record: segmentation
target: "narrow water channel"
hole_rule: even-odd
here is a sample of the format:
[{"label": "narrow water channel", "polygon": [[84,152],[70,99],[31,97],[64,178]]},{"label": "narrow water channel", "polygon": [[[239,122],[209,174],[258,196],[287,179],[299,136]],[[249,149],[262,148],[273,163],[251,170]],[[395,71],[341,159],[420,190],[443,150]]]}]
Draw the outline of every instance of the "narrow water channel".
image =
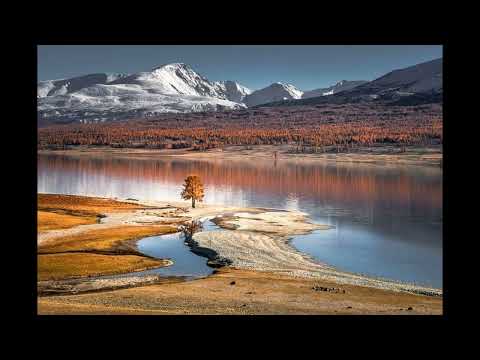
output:
[{"label": "narrow water channel", "polygon": [[[149,256],[162,259],[169,259],[173,261],[173,264],[169,266],[142,271],[103,277],[104,278],[114,278],[130,276],[137,276],[156,275],[164,277],[183,277],[188,280],[208,276],[215,270],[207,265],[207,258],[194,254],[186,243],[182,231],[177,233],[155,236],[146,237],[137,241],[137,247],[140,252]],[[222,229],[207,219],[202,220],[202,231],[215,231]]]}]

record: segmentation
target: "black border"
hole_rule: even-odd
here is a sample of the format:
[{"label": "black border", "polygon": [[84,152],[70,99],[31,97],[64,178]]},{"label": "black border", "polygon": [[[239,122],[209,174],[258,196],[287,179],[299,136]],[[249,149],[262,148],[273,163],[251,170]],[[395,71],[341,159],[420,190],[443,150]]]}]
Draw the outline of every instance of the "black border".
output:
[{"label": "black border", "polygon": [[[30,119],[31,130],[29,137],[32,141],[32,146],[27,155],[31,159],[22,163],[28,165],[30,172],[26,175],[32,189],[31,196],[25,203],[32,204],[31,230],[29,234],[36,251],[36,144],[37,140],[36,117],[36,86],[37,82],[36,53],[36,45],[87,44],[193,44],[198,45],[233,44],[326,45],[335,44],[339,45],[408,44],[439,44],[444,46],[444,89],[444,227],[444,314],[440,316],[413,316],[405,317],[392,315],[386,316],[356,316],[352,317],[338,316],[246,316],[242,317],[232,316],[194,316],[186,317],[165,316],[161,317],[167,326],[185,326],[187,321],[195,323],[199,320],[207,320],[219,325],[226,320],[240,325],[253,318],[259,322],[280,326],[300,322],[304,325],[312,325],[322,321],[324,325],[342,328],[346,320],[356,322],[356,319],[383,323],[387,319],[395,327],[412,319],[429,322],[427,326],[431,329],[438,321],[449,318],[453,313],[451,292],[454,284],[450,280],[455,266],[450,266],[450,256],[453,249],[448,238],[448,228],[445,213],[449,219],[450,196],[449,191],[449,174],[453,161],[451,155],[454,132],[449,119],[450,109],[449,103],[453,97],[449,90],[450,74],[451,69],[449,64],[452,52],[451,37],[446,31],[419,32],[417,28],[413,29],[401,29],[396,33],[375,30],[371,31],[320,31],[308,28],[301,31],[281,31],[274,29],[268,31],[248,30],[220,34],[216,31],[208,31],[146,32],[139,34],[126,31],[113,34],[92,32],[76,33],[47,32],[30,38],[30,42],[23,49],[31,72],[27,81],[32,86],[21,106],[22,110],[26,110],[26,101],[31,106],[26,117]],[[30,308],[30,319],[35,319],[43,326],[47,322],[52,322],[68,320],[73,322],[95,320],[103,322],[114,321],[126,317],[108,316],[36,316],[37,309],[36,286],[36,252],[29,248],[30,255],[27,277],[31,276],[32,281],[23,300],[29,299],[23,310]],[[149,322],[159,318],[146,316],[128,316],[128,320],[133,321],[143,320]],[[23,135],[26,129],[21,124]]]}]

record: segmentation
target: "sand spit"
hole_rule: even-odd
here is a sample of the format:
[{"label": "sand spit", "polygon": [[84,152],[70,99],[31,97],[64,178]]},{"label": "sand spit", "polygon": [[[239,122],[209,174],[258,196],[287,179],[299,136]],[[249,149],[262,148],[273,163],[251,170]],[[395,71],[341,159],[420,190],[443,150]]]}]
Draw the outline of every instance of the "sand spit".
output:
[{"label": "sand spit", "polygon": [[404,291],[433,296],[442,296],[442,290],[417,286],[410,284],[372,278],[356,274],[339,271],[332,267],[319,263],[308,256],[294,249],[289,243],[289,238],[293,235],[307,233],[316,229],[323,229],[327,227],[308,223],[304,214],[296,212],[267,212],[256,214],[244,212],[239,212],[214,221],[220,226],[232,230],[200,232],[193,236],[196,246],[213,250],[219,258],[225,258],[230,260],[230,266],[234,268],[261,271],[270,271],[300,278],[316,278],[341,284],[346,284],[373,287],[381,289],[397,291]]},{"label": "sand spit", "polygon": [[134,210],[122,212],[106,212],[99,218],[98,223],[85,225],[81,225],[70,228],[44,231],[37,234],[37,243],[39,246],[58,239],[68,236],[78,235],[85,232],[110,228],[127,225],[134,226],[180,224],[185,221],[196,220],[207,217],[213,217],[228,211],[250,211],[255,212],[255,209],[205,205],[201,205],[194,209],[188,209],[188,202],[139,201],[123,199],[115,199],[122,202],[133,203],[145,206],[145,209]]},{"label": "sand spit", "polygon": [[272,233],[278,235],[291,235],[304,234],[314,230],[326,229],[331,228],[327,225],[321,225],[310,223],[305,213],[297,211],[280,211],[268,211],[255,213],[251,212],[236,212],[229,216],[224,216],[215,220],[217,224],[225,228],[232,228],[243,231],[260,231],[266,233]]}]

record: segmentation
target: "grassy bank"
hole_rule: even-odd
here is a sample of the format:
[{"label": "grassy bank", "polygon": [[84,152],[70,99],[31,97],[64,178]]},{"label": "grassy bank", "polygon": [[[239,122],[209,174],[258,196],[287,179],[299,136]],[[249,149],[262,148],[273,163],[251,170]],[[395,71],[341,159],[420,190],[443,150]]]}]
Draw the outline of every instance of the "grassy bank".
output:
[{"label": "grassy bank", "polygon": [[40,232],[50,230],[61,229],[65,229],[80,225],[93,224],[97,222],[97,216],[85,215],[77,215],[57,213],[52,211],[37,211],[38,231]]},{"label": "grassy bank", "polygon": [[105,255],[90,253],[61,253],[59,254],[46,254],[38,256],[38,280],[42,281],[47,280],[62,280],[72,278],[85,277],[123,273],[144,270],[157,267],[165,266],[168,262],[161,260],[154,259],[133,255]]},{"label": "grassy bank", "polygon": [[[177,231],[175,226],[164,226],[153,225],[149,226],[119,226],[96,229],[85,230],[75,234],[61,233],[56,238],[38,247],[38,280],[60,280],[75,277],[85,277],[130,272],[168,265],[169,261],[149,258],[136,251],[133,240],[143,237],[171,233]],[[59,231],[97,223],[100,216],[113,213],[133,211],[146,208],[139,205],[105,199],[63,195],[38,194],[38,201],[38,220],[38,231],[43,233],[55,230]]]}]

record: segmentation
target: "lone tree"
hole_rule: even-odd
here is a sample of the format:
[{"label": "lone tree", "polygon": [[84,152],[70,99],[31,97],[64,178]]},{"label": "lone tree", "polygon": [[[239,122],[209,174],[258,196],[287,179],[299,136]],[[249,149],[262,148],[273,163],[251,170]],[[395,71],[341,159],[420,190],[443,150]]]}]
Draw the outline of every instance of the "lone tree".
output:
[{"label": "lone tree", "polygon": [[189,175],[185,180],[184,188],[180,196],[185,200],[192,199],[192,208],[195,208],[195,204],[196,200],[203,201],[204,194],[204,190],[203,185],[199,177],[195,175]]}]

